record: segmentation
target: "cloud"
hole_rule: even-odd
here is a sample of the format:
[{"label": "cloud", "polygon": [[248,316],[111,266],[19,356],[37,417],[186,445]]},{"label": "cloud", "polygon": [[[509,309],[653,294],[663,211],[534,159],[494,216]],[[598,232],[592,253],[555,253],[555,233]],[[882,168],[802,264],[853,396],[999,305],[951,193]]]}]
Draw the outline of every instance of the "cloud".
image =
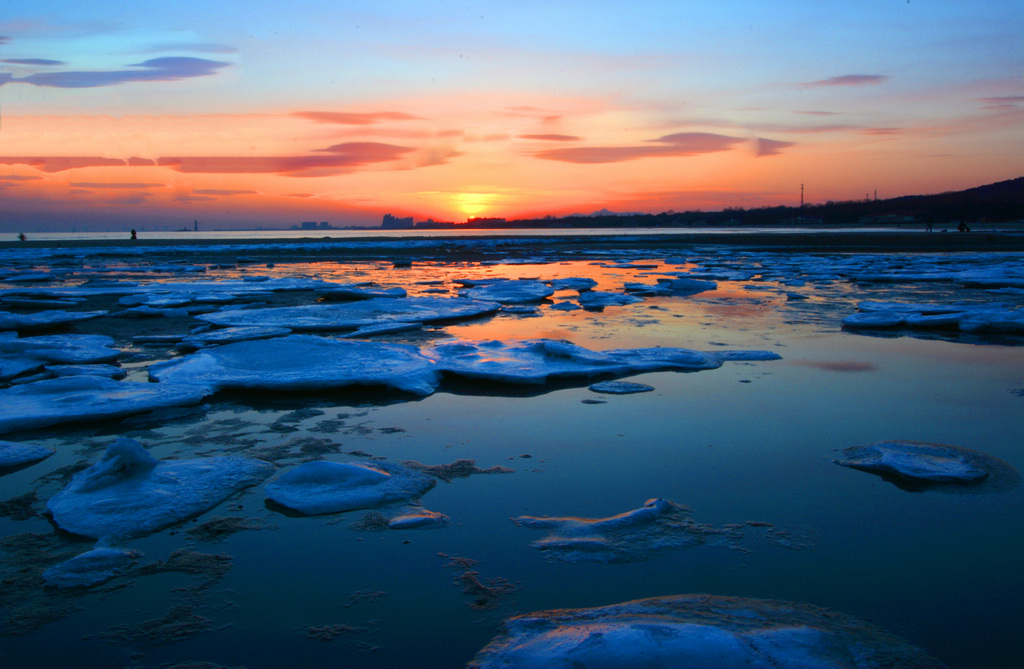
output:
[{"label": "cloud", "polygon": [[986,109],[1000,111],[1014,111],[1020,108],[1024,101],[1024,96],[998,96],[996,97],[990,97],[976,98],[977,101],[984,103]]},{"label": "cloud", "polygon": [[784,149],[795,145],[794,143],[782,141],[757,138],[755,141],[755,153],[757,157],[764,157],[778,155]]},{"label": "cloud", "polygon": [[827,79],[798,84],[798,86],[807,88],[818,87],[851,86],[872,85],[885,83],[890,78],[886,75],[853,74],[831,77]]},{"label": "cloud", "polygon": [[157,161],[157,165],[171,168],[184,173],[247,173],[275,173],[293,176],[325,176],[337,174],[370,164],[392,161],[413,150],[412,148],[373,142],[351,142],[334,145],[320,151],[333,155],[278,156],[263,157],[251,156],[160,157]]},{"label": "cloud", "polygon": [[156,162],[151,159],[136,157],[130,157],[127,162],[129,166],[155,166]]},{"label": "cloud", "polygon": [[200,195],[221,196],[249,195],[258,194],[257,191],[249,190],[238,190],[216,189],[194,189],[193,193]]},{"label": "cloud", "polygon": [[13,80],[13,73],[0,73],[0,86]]},{"label": "cloud", "polygon": [[552,134],[527,134],[525,135],[519,135],[518,138],[522,139],[546,141],[579,141],[583,138],[574,135]]},{"label": "cloud", "polygon": [[638,146],[604,147],[577,147],[539,151],[531,155],[541,159],[584,164],[610,163],[621,162],[653,157],[682,156],[691,156],[730,150],[744,139],[711,133],[675,133],[653,140],[649,140],[649,144]]},{"label": "cloud", "polygon": [[800,111],[798,110],[793,113],[808,115],[817,116],[825,116],[838,115],[840,112],[826,111],[815,111],[817,110]]},{"label": "cloud", "polygon": [[46,59],[36,58],[31,58],[29,59],[12,59],[0,60],[1,63],[24,65],[49,66],[54,66],[65,65],[64,61]]},{"label": "cloud", "polygon": [[133,82],[169,82],[215,74],[218,69],[230,65],[230,63],[189,57],[162,57],[127,66],[141,69],[101,71],[77,71],[43,72],[23,77],[9,77],[5,80],[0,78],[0,85],[7,83],[24,83],[37,86],[61,88],[86,88],[116,85]]},{"label": "cloud", "polygon": [[292,115],[319,123],[323,123],[347,125],[370,125],[386,121],[420,120],[422,118],[405,113],[389,111],[362,113],[301,111],[292,113]]},{"label": "cloud", "polygon": [[14,175],[0,175],[0,181],[20,181],[41,180],[43,177],[36,176]]},{"label": "cloud", "polygon": [[5,44],[9,42],[11,38],[7,36],[0,35],[0,45]]},{"label": "cloud", "polygon": [[98,157],[70,156],[63,157],[59,156],[37,157],[6,157],[0,156],[0,164],[15,164],[28,165],[44,172],[58,172],[71,169],[90,167],[126,166],[126,160]]},{"label": "cloud", "polygon": [[862,130],[862,134],[874,136],[880,136],[904,134],[906,132],[903,128],[891,127],[886,127],[882,128],[866,128]]},{"label": "cloud", "polygon": [[73,182],[68,185],[76,188],[99,189],[136,189],[159,188],[165,187],[165,184],[153,183],[119,183],[89,182]]}]

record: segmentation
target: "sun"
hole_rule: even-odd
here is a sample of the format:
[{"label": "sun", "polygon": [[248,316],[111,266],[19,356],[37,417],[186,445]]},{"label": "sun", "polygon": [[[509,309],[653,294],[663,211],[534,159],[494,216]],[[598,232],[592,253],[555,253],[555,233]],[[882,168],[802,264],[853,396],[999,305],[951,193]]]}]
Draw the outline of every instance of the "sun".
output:
[{"label": "sun", "polygon": [[452,194],[452,199],[454,208],[462,213],[468,218],[480,217],[488,212],[493,205],[497,196],[492,193],[466,192]]}]

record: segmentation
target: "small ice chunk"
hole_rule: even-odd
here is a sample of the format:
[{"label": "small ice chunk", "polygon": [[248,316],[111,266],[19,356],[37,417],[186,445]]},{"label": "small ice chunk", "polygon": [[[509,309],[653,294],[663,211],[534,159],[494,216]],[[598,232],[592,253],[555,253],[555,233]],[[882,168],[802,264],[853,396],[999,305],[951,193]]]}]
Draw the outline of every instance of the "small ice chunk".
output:
[{"label": "small ice chunk", "polygon": [[0,469],[19,467],[40,461],[53,455],[55,451],[45,447],[6,441],[0,441]]},{"label": "small ice chunk", "polygon": [[592,609],[560,609],[515,616],[505,621],[502,632],[469,663],[469,669],[547,669],[553,667],[582,667],[608,669],[615,667],[644,667],[664,669],[677,667],[769,669],[776,667],[795,669],[883,669],[891,667],[922,669],[945,669],[945,665],[909,643],[867,623],[835,611],[800,603],[707,595],[676,595],[644,599]]},{"label": "small ice chunk", "polygon": [[89,468],[76,474],[68,486],[47,501],[47,508],[57,525],[66,531],[94,538],[109,537],[130,537],[146,535],[208,511],[236,492],[257,484],[273,473],[275,466],[261,460],[235,456],[159,461],[155,459],[134,439],[121,438],[109,446],[103,459]]},{"label": "small ice chunk", "polygon": [[93,549],[52,567],[43,572],[42,577],[45,584],[52,587],[64,588],[89,587],[103,583],[111,579],[130,568],[142,553],[130,549],[103,547]]},{"label": "small ice chunk", "polygon": [[128,375],[125,369],[111,365],[99,364],[92,364],[88,365],[48,365],[45,369],[56,377],[75,376],[85,375],[90,376],[98,376],[118,380],[125,378]]},{"label": "small ice chunk", "polygon": [[989,456],[967,449],[941,444],[911,441],[887,441],[843,449],[844,459],[833,461],[841,466],[918,481],[933,483],[977,483],[990,476]]},{"label": "small ice chunk", "polygon": [[853,314],[842,319],[842,327],[848,329],[867,329],[896,328],[901,327],[906,324],[907,315],[920,315],[913,312],[908,313],[897,311],[879,311],[877,312],[865,312]]},{"label": "small ice chunk", "polygon": [[391,518],[388,522],[388,528],[397,530],[408,529],[439,529],[448,526],[450,522],[449,517],[444,514],[424,509],[418,509]]},{"label": "small ice chunk", "polygon": [[419,497],[436,484],[434,478],[395,464],[385,462],[361,463],[342,463],[327,461],[313,461],[299,465],[266,486],[267,495],[273,502],[306,515],[326,514],[374,507]]},{"label": "small ice chunk", "polygon": [[532,280],[497,280],[470,289],[464,292],[464,296],[474,300],[491,301],[498,302],[502,304],[522,304],[542,301],[554,293],[554,289],[543,282]]},{"label": "small ice chunk", "polygon": [[627,394],[647,392],[655,390],[653,386],[646,384],[632,382],[618,381],[607,381],[593,384],[589,386],[589,390],[599,393],[612,394]]},{"label": "small ice chunk", "polygon": [[313,390],[362,385],[381,385],[421,395],[429,395],[435,390],[439,380],[432,361],[422,355],[415,346],[335,339],[309,335],[291,335],[272,339],[239,342],[204,350],[176,359],[152,365],[148,369],[151,377],[163,383],[200,384],[216,389],[237,388],[273,390]]},{"label": "small ice chunk", "polygon": [[622,306],[644,301],[639,297],[620,293],[601,291],[587,291],[580,294],[578,298],[578,302],[584,309],[593,310],[600,310],[610,306]]},{"label": "small ice chunk", "polygon": [[567,277],[565,278],[555,279],[551,282],[552,288],[557,291],[562,290],[575,290],[579,292],[584,292],[592,289],[597,286],[597,282],[593,279],[586,277]]},{"label": "small ice chunk", "polygon": [[163,407],[197,405],[211,390],[199,384],[159,384],[118,381],[102,377],[87,375],[43,380],[0,390],[0,433],[26,429],[33,429],[66,422],[118,418]]},{"label": "small ice chunk", "polygon": [[14,338],[0,338],[0,354],[16,354],[54,364],[88,364],[112,362],[122,353],[114,347],[114,340],[106,335],[64,334]]}]

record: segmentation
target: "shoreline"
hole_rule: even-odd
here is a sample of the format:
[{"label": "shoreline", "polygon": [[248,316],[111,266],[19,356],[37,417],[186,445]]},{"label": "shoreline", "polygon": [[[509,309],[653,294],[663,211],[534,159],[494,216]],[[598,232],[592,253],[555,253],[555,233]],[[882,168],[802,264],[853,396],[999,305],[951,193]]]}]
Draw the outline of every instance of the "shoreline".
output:
[{"label": "shoreline", "polygon": [[740,232],[690,232],[647,235],[631,233],[575,234],[568,229],[565,234],[523,235],[482,234],[456,237],[441,234],[421,237],[383,236],[340,238],[334,237],[206,239],[36,240],[0,241],[0,250],[29,249],[108,249],[150,251],[155,256],[192,254],[199,248],[206,248],[213,254],[236,254],[243,248],[259,255],[284,258],[298,251],[305,257],[321,257],[333,259],[443,257],[498,253],[513,256],[540,251],[574,254],[597,253],[618,249],[689,249],[715,247],[778,251],[811,252],[1001,252],[1024,251],[1024,234],[1016,231],[981,230],[972,232],[907,230],[888,231],[842,231]]}]

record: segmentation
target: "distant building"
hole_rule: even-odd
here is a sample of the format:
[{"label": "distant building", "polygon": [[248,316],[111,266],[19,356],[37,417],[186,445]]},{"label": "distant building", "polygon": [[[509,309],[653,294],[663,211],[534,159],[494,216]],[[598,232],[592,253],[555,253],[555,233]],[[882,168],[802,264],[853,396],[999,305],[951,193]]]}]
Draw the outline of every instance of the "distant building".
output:
[{"label": "distant building", "polygon": [[398,218],[386,212],[383,217],[381,228],[384,229],[412,229],[414,226],[414,222],[413,217]]},{"label": "distant building", "polygon": [[305,230],[313,230],[317,229],[317,223],[314,221],[305,221],[300,224],[300,229]]}]

